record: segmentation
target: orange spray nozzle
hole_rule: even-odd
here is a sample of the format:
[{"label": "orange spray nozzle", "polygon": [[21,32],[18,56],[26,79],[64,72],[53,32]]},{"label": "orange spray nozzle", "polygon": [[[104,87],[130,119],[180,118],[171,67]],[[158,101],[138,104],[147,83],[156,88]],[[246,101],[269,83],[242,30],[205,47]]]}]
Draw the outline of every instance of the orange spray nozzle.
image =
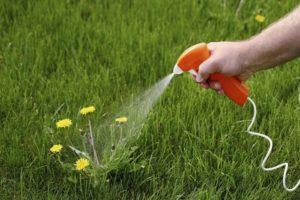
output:
[{"label": "orange spray nozzle", "polygon": [[[208,48],[206,43],[199,43],[185,50],[179,58],[173,70],[173,74],[180,74],[186,71],[188,71],[192,74],[197,76],[198,69],[200,64],[210,57],[210,52]],[[226,96],[239,105],[242,106],[246,103],[248,96],[249,91],[247,86],[241,81],[236,77],[232,77],[228,76],[218,73],[214,73],[209,76],[208,81],[216,81],[220,82],[222,88]]]}]

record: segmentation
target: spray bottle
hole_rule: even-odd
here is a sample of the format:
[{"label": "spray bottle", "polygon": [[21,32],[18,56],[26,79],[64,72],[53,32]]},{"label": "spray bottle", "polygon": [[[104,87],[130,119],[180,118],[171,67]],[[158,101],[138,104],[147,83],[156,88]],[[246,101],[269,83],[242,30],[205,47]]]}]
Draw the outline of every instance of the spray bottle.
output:
[{"label": "spray bottle", "polygon": [[[300,185],[300,180],[291,188],[287,187],[286,182],[286,178],[288,170],[288,164],[287,162],[279,164],[273,167],[265,167],[266,163],[272,151],[273,146],[273,142],[271,138],[264,134],[252,131],[251,130],[256,118],[257,110],[255,102],[249,97],[248,98],[249,92],[248,87],[241,81],[236,77],[231,77],[218,73],[214,73],[209,76],[208,80],[215,81],[219,82],[226,96],[237,104],[242,106],[248,101],[252,104],[254,112],[252,119],[246,131],[248,134],[261,137],[265,139],[269,142],[269,147],[267,152],[261,163],[261,168],[265,171],[272,171],[283,167],[283,178],[282,176],[283,187],[289,192],[295,191]],[[173,74],[180,74],[184,72],[189,72],[195,76],[199,79],[198,71],[199,65],[203,62],[210,57],[210,51],[205,43],[200,43],[191,47],[184,51],[177,61],[175,65],[173,70]]]},{"label": "spray bottle", "polygon": [[[178,60],[174,67],[173,72],[175,74],[180,74],[186,71],[190,72],[193,76],[198,76],[198,69],[200,64],[210,57],[210,51],[205,43],[201,43],[193,46],[184,51]],[[237,104],[242,106],[246,103],[248,96],[249,91],[247,86],[241,81],[236,77],[230,77],[219,73],[215,73],[210,75],[208,79],[212,81],[216,81],[220,82],[222,88],[226,96]]]}]

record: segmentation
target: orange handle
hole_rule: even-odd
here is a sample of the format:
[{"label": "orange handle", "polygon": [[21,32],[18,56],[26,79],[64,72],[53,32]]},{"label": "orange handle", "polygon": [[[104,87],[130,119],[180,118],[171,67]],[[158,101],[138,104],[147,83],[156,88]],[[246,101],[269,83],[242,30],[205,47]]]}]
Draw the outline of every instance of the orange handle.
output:
[{"label": "orange handle", "polygon": [[[222,88],[226,96],[233,101],[239,105],[242,106],[246,103],[249,91],[247,86],[236,77],[231,77],[218,73],[214,73],[209,76],[209,80],[216,81],[220,82]],[[210,57],[210,52],[205,43],[201,43],[193,46],[187,49],[179,58],[177,62],[177,65],[184,71],[194,70],[197,72],[200,64]]]},{"label": "orange handle", "polygon": [[242,106],[246,103],[248,95],[248,87],[236,77],[232,77],[226,76],[222,74],[218,73],[214,73],[209,76],[209,80],[215,81],[219,81],[224,92],[226,96],[232,100],[239,105]]}]

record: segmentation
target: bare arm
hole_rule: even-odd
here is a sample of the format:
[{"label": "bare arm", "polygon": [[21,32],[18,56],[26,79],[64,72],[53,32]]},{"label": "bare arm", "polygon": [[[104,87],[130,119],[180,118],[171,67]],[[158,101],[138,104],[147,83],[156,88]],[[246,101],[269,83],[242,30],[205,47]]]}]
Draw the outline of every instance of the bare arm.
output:
[{"label": "bare arm", "polygon": [[299,7],[285,17],[273,24],[268,28],[256,36],[255,36],[248,41],[248,52],[250,53],[246,61],[246,65],[253,67],[258,70],[269,68],[285,62],[290,60],[300,55],[300,7]]},{"label": "bare arm", "polygon": [[274,67],[279,64],[286,62],[300,56],[300,6],[289,14],[273,24],[259,34],[245,41],[229,42],[211,42],[208,46],[211,51],[212,55],[209,59],[202,63],[199,68],[199,73],[201,76],[200,82],[205,88],[210,87],[219,91],[221,90],[220,84],[216,82],[207,82],[207,77],[212,73],[218,72],[232,76],[237,76],[242,80],[246,80],[254,73],[258,71]]}]

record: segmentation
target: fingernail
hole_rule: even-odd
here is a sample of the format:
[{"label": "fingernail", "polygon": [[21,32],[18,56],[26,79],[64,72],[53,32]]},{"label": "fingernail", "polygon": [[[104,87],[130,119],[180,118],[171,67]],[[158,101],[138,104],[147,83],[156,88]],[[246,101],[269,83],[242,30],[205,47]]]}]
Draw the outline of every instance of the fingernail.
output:
[{"label": "fingernail", "polygon": [[201,83],[202,87],[206,89],[210,88],[208,87],[210,86],[206,83]]},{"label": "fingernail", "polygon": [[202,82],[203,81],[203,77],[202,79],[201,75],[198,74],[196,78],[197,83],[198,82]]},{"label": "fingernail", "polygon": [[224,92],[222,90],[218,90],[218,94],[223,94]]}]

